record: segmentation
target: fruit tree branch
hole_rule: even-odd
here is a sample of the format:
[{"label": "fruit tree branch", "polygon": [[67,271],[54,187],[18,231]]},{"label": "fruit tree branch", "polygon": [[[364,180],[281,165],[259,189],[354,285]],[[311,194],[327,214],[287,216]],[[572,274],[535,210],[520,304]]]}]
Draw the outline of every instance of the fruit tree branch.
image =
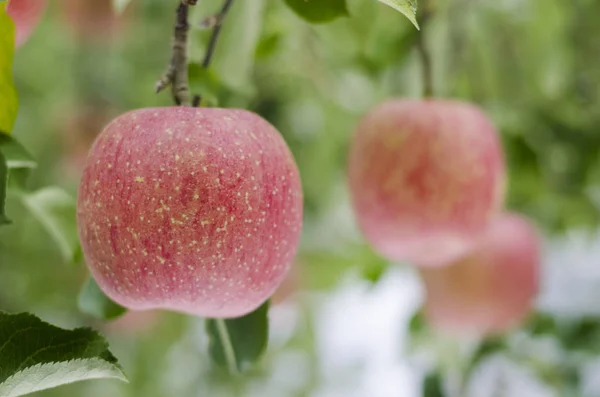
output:
[{"label": "fruit tree branch", "polygon": [[428,98],[434,96],[433,79],[433,73],[432,68],[431,55],[427,46],[426,40],[424,35],[426,31],[426,27],[433,16],[434,12],[434,8],[431,1],[425,0],[420,3],[420,9],[419,24],[421,28],[420,32],[418,34],[417,43],[417,47],[421,61],[422,76],[424,97]]},{"label": "fruit tree branch", "polygon": [[213,31],[208,45],[206,54],[202,64],[202,67],[206,69],[210,66],[216,47],[217,42],[222,28],[222,25],[232,4],[233,4],[233,0],[225,0],[224,4],[218,14],[208,19],[208,21],[204,23],[213,27]]},{"label": "fruit tree branch", "polygon": [[[232,5],[234,0],[225,0],[223,5],[219,13],[204,20],[202,24],[203,27],[212,28],[212,33],[207,48],[205,56],[202,62],[202,68],[207,69],[209,68],[215,52],[218,39],[220,35],[223,23]],[[196,95],[193,98],[193,106],[196,107],[200,105],[202,96]]]},{"label": "fruit tree branch", "polygon": [[189,86],[188,77],[188,58],[187,51],[188,33],[190,28],[188,19],[189,11],[189,6],[196,4],[197,0],[182,0],[177,8],[171,59],[170,64],[167,70],[156,85],[156,92],[158,93],[171,84],[173,97],[176,105],[190,106],[192,102]]}]

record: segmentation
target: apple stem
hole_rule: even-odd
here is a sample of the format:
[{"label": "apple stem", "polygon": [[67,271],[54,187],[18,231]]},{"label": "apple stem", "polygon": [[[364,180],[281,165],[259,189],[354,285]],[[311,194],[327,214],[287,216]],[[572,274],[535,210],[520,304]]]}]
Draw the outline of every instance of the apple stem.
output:
[{"label": "apple stem", "polygon": [[431,19],[434,13],[433,7],[430,1],[421,1],[419,23],[420,27],[420,31],[418,34],[417,43],[417,47],[421,62],[423,89],[423,96],[426,98],[430,98],[434,95],[432,66],[431,55],[427,46],[425,36],[426,26]]},{"label": "apple stem", "polygon": [[190,5],[194,5],[198,0],[181,0],[176,12],[176,20],[172,50],[172,57],[168,68],[156,85],[156,92],[158,93],[171,84],[174,101],[177,105],[188,106],[192,105],[192,100],[189,87],[188,76],[188,59],[187,52],[189,25],[188,18]]},{"label": "apple stem", "polygon": [[217,329],[223,348],[228,369],[231,374],[239,374],[235,352],[230,338],[229,332],[225,323],[225,320],[221,318],[214,319]]}]

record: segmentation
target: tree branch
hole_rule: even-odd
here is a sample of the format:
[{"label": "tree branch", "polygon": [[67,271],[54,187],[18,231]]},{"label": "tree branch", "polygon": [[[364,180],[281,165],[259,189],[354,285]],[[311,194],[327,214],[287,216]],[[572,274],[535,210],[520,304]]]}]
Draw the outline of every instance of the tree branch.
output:
[{"label": "tree branch", "polygon": [[189,11],[189,6],[196,4],[197,0],[182,0],[177,8],[171,59],[170,64],[166,71],[156,85],[156,92],[158,93],[170,85],[172,88],[172,93],[174,101],[177,105],[188,106],[192,105],[192,100],[189,88],[188,75],[188,57],[187,52],[189,25],[188,19]]},{"label": "tree branch", "polygon": [[208,45],[206,54],[202,64],[202,67],[206,69],[210,66],[216,47],[217,42],[222,28],[223,23],[232,4],[234,0],[225,0],[222,8],[219,13],[215,16],[210,18],[210,25],[214,28]]},{"label": "tree branch", "polygon": [[[172,91],[174,100],[177,105],[190,106],[198,107],[201,102],[201,97],[197,95],[192,97],[189,87],[188,74],[188,60],[187,49],[188,33],[190,28],[188,20],[189,11],[189,7],[196,4],[198,0],[182,0],[177,9],[177,15],[173,43],[172,56],[170,64],[166,71],[156,85],[157,94],[170,85],[172,86]],[[225,1],[219,13],[207,19],[203,24],[212,28],[212,32],[204,59],[201,66],[205,69],[208,69],[211,63],[221,31],[223,23],[232,5],[234,0],[225,0]]]},{"label": "tree branch", "polygon": [[[225,1],[219,13],[204,20],[202,24],[203,27],[212,28],[212,33],[207,48],[205,56],[202,63],[202,67],[205,69],[209,69],[214,54],[224,21],[232,5],[234,0],[225,0]],[[201,105],[202,96],[196,94],[193,98],[193,106],[196,107]]]},{"label": "tree branch", "polygon": [[433,6],[430,1],[424,0],[426,1],[421,1],[419,24],[421,29],[418,34],[417,43],[417,47],[421,61],[423,88],[423,94],[426,99],[434,95],[433,73],[432,68],[431,55],[428,49],[424,34],[425,34],[428,23],[433,16],[434,12]]}]

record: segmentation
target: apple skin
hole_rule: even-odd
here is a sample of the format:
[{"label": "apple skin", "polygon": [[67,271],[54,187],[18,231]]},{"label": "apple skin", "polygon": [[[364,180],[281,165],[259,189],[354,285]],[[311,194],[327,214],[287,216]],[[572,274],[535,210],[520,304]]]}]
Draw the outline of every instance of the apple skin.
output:
[{"label": "apple skin", "polygon": [[104,292],[119,304],[134,310],[163,309],[207,317],[225,318],[241,316],[255,309],[271,296],[286,275],[295,257],[302,227],[302,189],[296,164],[285,142],[276,129],[256,114],[239,109],[168,107],[136,110],[114,119],[98,137],[89,154],[79,190],[77,210],[79,233],[84,254],[92,274]]},{"label": "apple skin", "polygon": [[485,335],[502,333],[516,325],[528,314],[538,291],[540,259],[540,242],[537,232],[527,219],[517,214],[507,213],[501,215],[491,222],[489,228],[480,236],[474,249],[466,256],[447,267],[439,268],[421,268],[420,273],[426,290],[425,315],[432,326],[448,333],[460,335]]},{"label": "apple skin", "polygon": [[496,130],[486,116],[475,106],[462,102],[438,100],[400,100],[387,100],[376,107],[363,118],[358,126],[351,144],[348,165],[348,178],[352,202],[359,226],[366,239],[383,256],[394,261],[409,261],[419,266],[430,267],[443,266],[467,252],[476,236],[482,233],[490,219],[501,210],[504,198],[505,165],[500,141]]},{"label": "apple skin", "polygon": [[19,47],[24,44],[31,35],[38,24],[47,6],[47,0],[9,0],[6,10],[8,15],[12,18],[15,24],[15,47]]}]

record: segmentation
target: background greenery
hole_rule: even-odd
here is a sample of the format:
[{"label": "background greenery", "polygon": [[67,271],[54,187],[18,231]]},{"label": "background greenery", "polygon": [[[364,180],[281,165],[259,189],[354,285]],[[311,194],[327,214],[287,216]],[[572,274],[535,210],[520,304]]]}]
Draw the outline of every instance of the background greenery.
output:
[{"label": "background greenery", "polygon": [[[538,311],[523,328],[501,339],[456,343],[427,329],[418,315],[400,324],[396,338],[405,340],[393,354],[411,361],[403,373],[412,373],[414,387],[373,389],[367,394],[353,394],[344,387],[356,373],[365,370],[359,363],[333,376],[322,358],[323,308],[344,290],[367,295],[391,288],[388,280],[400,280],[393,286],[417,297],[409,310],[418,310],[418,282],[406,264],[390,264],[373,254],[359,236],[349,209],[344,171],[348,143],[357,119],[380,100],[392,96],[420,97],[420,64],[415,49],[417,30],[402,15],[375,1],[347,0],[348,16],[315,26],[299,18],[282,0],[249,0],[235,2],[209,73],[192,68],[192,87],[212,105],[249,108],[264,116],[281,131],[295,155],[302,174],[306,212],[304,236],[292,286],[301,290],[271,310],[271,344],[264,359],[246,376],[233,381],[210,366],[202,320],[169,313],[131,314],[114,324],[95,321],[77,311],[77,296],[87,277],[87,270],[68,261],[69,240],[58,245],[17,195],[9,195],[7,211],[15,224],[0,229],[0,309],[11,312],[29,311],[64,327],[91,325],[105,333],[130,380],[130,385],[107,381],[87,382],[39,393],[44,396],[195,396],[264,395],[332,396],[341,395],[408,396],[419,395],[433,396],[474,395],[520,395],[594,396],[600,393],[584,380],[598,373],[595,356],[600,349],[600,325],[596,300],[581,299],[569,307],[574,291],[593,290],[599,277],[592,267],[600,261],[599,249],[593,249],[600,217],[600,2],[593,0],[439,0],[426,34],[433,57],[436,96],[467,99],[483,106],[501,131],[510,170],[509,206],[531,216],[548,237],[544,289]],[[40,163],[28,182],[33,190],[55,184],[75,194],[84,156],[96,133],[115,115],[134,108],[171,105],[169,94],[154,95],[154,84],[168,63],[175,1],[134,0],[118,23],[86,35],[64,16],[64,1],[52,1],[42,23],[28,43],[15,54],[15,80],[20,99],[19,115],[13,133]],[[510,371],[526,374],[536,387],[515,389],[492,382],[479,391],[469,381],[490,367],[503,369],[505,378],[517,379]],[[192,30],[192,60],[201,61],[209,30]],[[196,26],[220,7],[220,0],[201,0],[193,16]],[[566,272],[581,275],[573,283],[556,287],[552,280]],[[335,329],[342,340],[357,330],[341,326]],[[58,217],[74,226],[72,213]],[[564,292],[545,300],[550,289]]]}]

